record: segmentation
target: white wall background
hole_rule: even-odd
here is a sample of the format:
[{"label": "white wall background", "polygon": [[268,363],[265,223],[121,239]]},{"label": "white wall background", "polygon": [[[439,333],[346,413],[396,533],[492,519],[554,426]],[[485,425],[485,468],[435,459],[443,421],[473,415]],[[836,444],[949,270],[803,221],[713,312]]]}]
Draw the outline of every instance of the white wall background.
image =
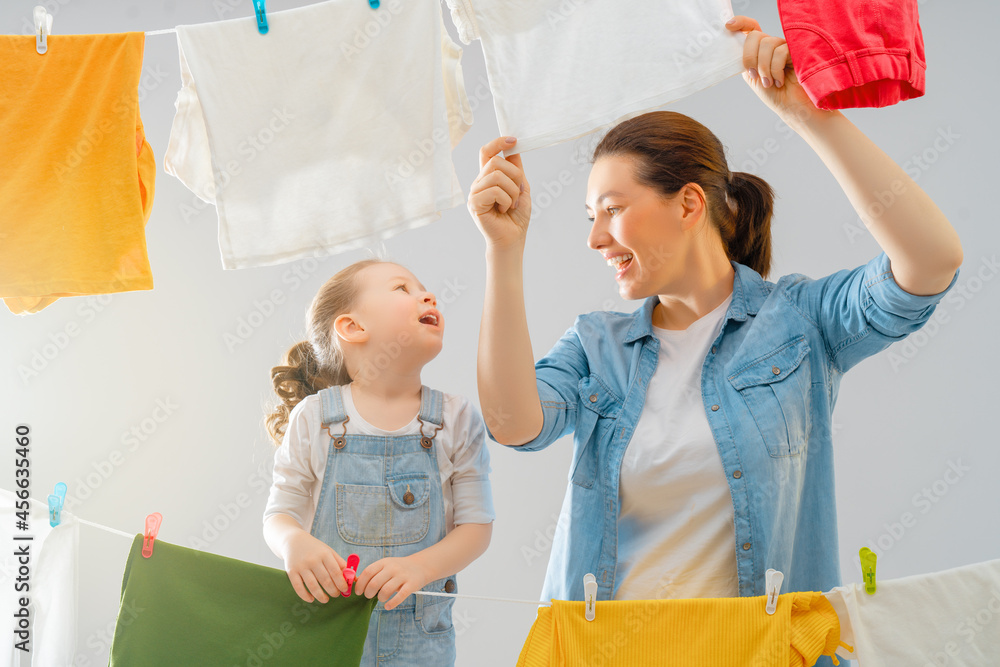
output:
[{"label": "white wall background", "polygon": [[[0,311],[0,444],[0,488],[13,488],[13,428],[23,422],[33,428],[32,494],[43,500],[58,480],[68,483],[78,516],[136,534],[148,512],[162,512],[161,539],[279,568],[260,533],[273,452],[262,425],[263,406],[272,399],[268,372],[291,343],[302,338],[305,308],[320,285],[337,270],[367,254],[364,250],[268,268],[222,271],[217,240],[217,214],[161,169],[180,81],[175,35],[147,37],[140,113],[159,168],[147,237],[155,290],[63,299],[39,313],[21,318]],[[861,581],[856,552],[864,545],[877,547],[879,578],[894,578],[1000,557],[996,488],[1000,457],[995,428],[1000,317],[996,161],[998,152],[996,72],[998,60],[988,2],[926,0],[919,4],[928,62],[927,96],[882,109],[847,110],[846,115],[900,164],[919,170],[918,184],[932,196],[962,235],[965,259],[959,282],[924,330],[854,368],[844,379],[835,415],[837,495],[844,582]],[[823,164],[736,76],[671,106],[711,127],[727,147],[731,168],[764,176],[778,191],[773,230],[775,249],[772,279],[794,271],[817,277],[867,262],[880,250]],[[593,136],[525,154],[524,165],[536,199],[525,262],[527,311],[536,358],[543,356],[579,313],[602,308],[630,311],[640,304],[619,299],[611,269],[585,244],[589,226],[583,206]],[[497,520],[490,550],[459,576],[466,594],[534,599],[540,592],[551,536],[564,489],[572,441],[568,437],[541,453],[519,455],[491,442]],[[383,243],[391,258],[409,267],[437,296],[448,321],[444,350],[425,370],[424,384],[476,398],[475,359],[484,285],[484,240],[463,206],[426,228],[404,232]],[[253,15],[251,1],[48,0],[56,34],[140,31]],[[79,666],[106,664],[129,541],[83,525],[81,529]],[[455,607],[460,665],[512,665],[535,615],[533,606],[462,600]],[[453,155],[465,193],[478,171],[478,147],[499,134],[479,43],[464,47],[463,66],[476,121]],[[8,0],[0,6],[0,33],[30,33],[33,0]],[[734,11],[756,18],[770,35],[782,32],[774,2],[735,0]],[[276,289],[282,298],[248,338],[233,348],[225,341]],[[309,4],[304,0],[269,0],[269,12]],[[944,480],[951,462],[969,468],[953,485]],[[74,323],[80,332],[59,348],[52,339]],[[906,511],[915,516],[915,525],[894,528]],[[918,500],[927,488],[934,502]],[[121,465],[108,463],[117,449]]]}]

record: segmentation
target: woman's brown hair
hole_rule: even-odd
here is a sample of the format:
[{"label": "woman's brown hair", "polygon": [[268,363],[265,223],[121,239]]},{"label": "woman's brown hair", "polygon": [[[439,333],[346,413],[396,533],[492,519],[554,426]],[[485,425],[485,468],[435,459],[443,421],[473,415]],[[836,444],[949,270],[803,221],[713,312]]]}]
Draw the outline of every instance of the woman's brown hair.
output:
[{"label": "woman's brown hair", "polygon": [[729,259],[748,266],[766,279],[771,266],[771,240],[770,225],[773,209],[774,192],[767,182],[755,175],[744,172],[730,172],[722,143],[708,128],[684,114],[662,110],[643,114],[624,121],[612,128],[595,148],[592,161],[604,156],[624,157],[634,159],[634,175],[638,182],[657,191],[664,197],[674,196],[687,183],[697,183],[705,192],[710,220],[722,239],[723,246]]},{"label": "woman's brown hair", "polygon": [[274,389],[280,400],[265,418],[265,427],[277,447],[281,445],[292,409],[306,397],[330,386],[348,384],[352,380],[347,370],[343,353],[336,339],[332,325],[336,317],[354,308],[362,286],[357,276],[365,267],[385,262],[381,259],[372,258],[358,261],[346,267],[326,281],[312,300],[306,315],[306,339],[293,345],[284,355],[283,364],[272,368],[271,377]]}]

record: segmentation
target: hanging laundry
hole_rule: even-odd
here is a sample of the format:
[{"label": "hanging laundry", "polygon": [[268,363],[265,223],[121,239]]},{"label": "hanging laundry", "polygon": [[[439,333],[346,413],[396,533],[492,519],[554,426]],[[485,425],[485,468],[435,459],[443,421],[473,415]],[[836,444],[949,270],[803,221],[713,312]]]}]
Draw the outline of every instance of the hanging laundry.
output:
[{"label": "hanging laundry", "polygon": [[585,619],[585,602],[553,600],[551,607],[541,607],[516,664],[520,667],[575,666],[597,667],[607,665],[698,667],[709,665],[716,667],[807,667],[815,664],[820,655],[831,656],[835,664],[839,664],[833,654],[840,641],[839,620],[829,602],[819,592],[794,592],[779,595],[774,615],[765,613],[766,596],[727,598],[701,598],[670,600],[596,601],[594,621]]},{"label": "hanging laundry", "polygon": [[784,35],[798,80],[813,103],[820,109],[836,109],[858,107],[882,107],[924,95],[926,66],[923,39],[918,19],[918,0],[847,0],[831,3],[820,0],[778,0],[777,5]]},{"label": "hanging laundry", "polygon": [[446,0],[463,44],[480,39],[501,134],[518,137],[516,147],[505,151],[506,156],[569,140],[662,106],[709,87],[742,71],[742,57],[745,35],[727,30],[724,24],[733,14],[729,0],[701,0],[681,3],[598,0],[571,3],[564,0]]},{"label": "hanging laundry", "polygon": [[373,11],[366,2],[336,0],[267,14],[269,32],[262,36],[253,17],[177,27],[182,82],[163,166],[196,194],[217,208],[222,265],[226,269],[266,266],[345,251],[440,219],[441,211],[466,203],[452,163],[451,150],[472,124],[472,111],[465,91],[460,63],[462,49],[447,36],[439,3],[390,0]]},{"label": "hanging laundry", "polygon": [[891,667],[902,666],[994,667],[1000,663],[1000,558],[931,573],[878,581],[874,594],[866,593],[864,585],[855,583],[834,588],[825,594],[841,618],[843,642],[854,645],[854,651],[837,650],[839,655],[857,660],[860,667]]},{"label": "hanging laundry", "polygon": [[138,90],[145,36],[141,31],[115,34],[49,35],[47,53],[37,54],[35,35],[0,35],[0,177],[0,296],[9,310],[17,314],[36,313],[61,297],[153,289],[153,281],[147,254],[145,230],[153,202],[156,165],[139,116]]},{"label": "hanging laundry", "polygon": [[284,571],[171,544],[156,538],[150,558],[142,556],[143,540],[141,533],[134,538],[124,572],[119,613],[112,643],[109,667],[174,667],[178,665],[236,665],[265,664],[271,667],[312,665],[359,666],[371,613],[377,601],[358,594],[345,597],[334,594],[327,603],[306,603],[297,596]]},{"label": "hanging laundry", "polygon": [[[0,635],[0,664],[18,665],[24,652],[17,646],[27,638],[26,647],[31,653],[31,666],[40,667],[72,665],[76,655],[78,582],[79,524],[72,514],[62,510],[59,524],[54,527],[50,525],[47,506],[31,499],[27,531],[16,530],[19,498],[11,491],[0,489],[0,542],[5,546],[0,562],[0,578],[5,592],[0,597],[0,615],[9,625]],[[21,597],[27,597],[30,626],[27,637],[17,634]],[[14,589],[21,565],[28,565],[27,589]],[[27,549],[27,564],[20,562],[18,555]],[[32,540],[15,539],[31,534]]]}]

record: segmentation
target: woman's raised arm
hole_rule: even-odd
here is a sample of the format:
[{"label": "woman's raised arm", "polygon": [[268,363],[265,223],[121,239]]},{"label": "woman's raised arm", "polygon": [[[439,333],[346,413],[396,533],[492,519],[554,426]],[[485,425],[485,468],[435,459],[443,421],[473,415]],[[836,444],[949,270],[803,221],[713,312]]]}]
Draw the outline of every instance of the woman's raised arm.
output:
[{"label": "woman's raised arm", "polygon": [[941,210],[907,173],[838,110],[818,110],[797,80],[785,39],[763,34],[757,21],[738,15],[727,28],[747,33],[744,49],[745,78],[755,93],[812,147],[837,180],[860,217],[891,261],[891,270],[897,284],[912,295],[936,295],[948,287],[964,259],[959,236]]},{"label": "woman's raised arm", "polygon": [[480,405],[485,423],[491,436],[504,445],[520,445],[530,441],[541,432],[543,415],[537,389],[533,356],[525,313],[522,264],[526,233],[531,210],[530,189],[523,173],[520,154],[506,158],[499,154],[503,149],[512,147],[515,142],[500,136],[480,150],[481,171],[471,186],[468,207],[486,240],[486,290],[478,349],[477,377]]}]

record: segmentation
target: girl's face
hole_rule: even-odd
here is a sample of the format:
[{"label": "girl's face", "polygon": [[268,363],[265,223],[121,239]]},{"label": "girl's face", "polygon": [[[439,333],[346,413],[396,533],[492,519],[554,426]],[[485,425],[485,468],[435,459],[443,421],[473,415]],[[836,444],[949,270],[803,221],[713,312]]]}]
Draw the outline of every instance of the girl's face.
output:
[{"label": "girl's face", "polygon": [[586,208],[592,224],[587,246],[599,251],[611,267],[623,299],[631,300],[678,291],[677,286],[685,273],[684,261],[692,240],[689,231],[701,221],[706,210],[702,190],[695,184],[688,184],[672,197],[664,198],[656,191],[637,182],[633,176],[633,161],[627,157],[605,156],[595,161],[589,176]]},{"label": "girl's face", "polygon": [[356,306],[350,313],[339,316],[335,324],[342,341],[375,344],[367,347],[374,355],[384,351],[392,360],[404,353],[408,358],[428,361],[439,353],[443,345],[444,317],[437,309],[435,296],[425,289],[412,273],[397,264],[383,262],[366,267],[356,277],[362,285]]}]

